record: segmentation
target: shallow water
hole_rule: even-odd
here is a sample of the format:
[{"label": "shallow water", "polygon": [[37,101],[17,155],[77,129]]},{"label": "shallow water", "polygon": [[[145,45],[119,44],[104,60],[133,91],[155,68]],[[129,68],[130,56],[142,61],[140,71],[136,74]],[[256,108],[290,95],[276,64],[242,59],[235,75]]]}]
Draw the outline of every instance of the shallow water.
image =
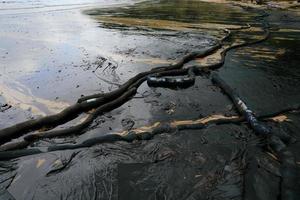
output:
[{"label": "shallow water", "polygon": [[[235,6],[195,1],[157,1],[154,3],[149,1],[136,4],[132,6],[107,9],[95,9],[85,10],[84,13],[88,14],[100,22],[100,27],[115,30],[119,30],[126,34],[138,35],[139,33],[152,37],[152,31],[155,30],[157,38],[163,39],[164,34],[164,30],[172,32],[176,35],[176,42],[186,35],[189,35],[183,40],[188,41],[194,34],[198,35],[198,43],[210,35],[211,39],[215,39],[221,36],[220,29],[226,27],[237,27],[237,25],[244,25],[249,23],[253,27],[253,32],[245,31],[235,36],[232,41],[261,37],[262,34],[261,27],[265,24],[257,17],[266,14],[272,14],[265,19],[271,28],[271,35],[270,39],[262,44],[242,48],[229,52],[227,56],[225,65],[220,69],[220,73],[226,81],[240,93],[253,110],[259,113],[268,113],[280,108],[288,107],[296,104],[300,101],[299,75],[299,39],[299,16],[295,13],[291,12],[289,17],[284,11],[245,9]],[[196,48],[194,45],[185,44],[186,52]],[[177,54],[170,48],[168,52],[180,58],[181,52]],[[214,62],[215,58],[210,59],[204,62]],[[156,109],[153,113],[154,117],[158,116]],[[182,110],[177,118],[185,114]],[[164,50],[161,54],[161,57],[165,54]],[[175,42],[173,46],[179,46]],[[165,117],[160,118],[160,120],[165,119]]]},{"label": "shallow water", "polygon": [[[258,10],[246,9],[231,5],[183,0],[160,0],[135,3],[130,1],[19,1],[0,3],[0,72],[0,103],[12,105],[12,108],[0,114],[0,128],[34,117],[54,113],[75,102],[82,95],[101,92],[111,91],[137,73],[154,67],[171,63],[187,53],[211,45],[224,34],[220,28],[251,24],[254,31],[245,31],[233,37],[229,42],[260,37],[262,33],[260,29],[261,23],[256,17],[264,13]],[[276,177],[258,166],[262,159],[273,160],[255,146],[260,142],[245,125],[223,125],[209,127],[203,130],[185,131],[159,135],[150,141],[137,141],[133,143],[118,142],[114,144],[101,144],[91,148],[72,151],[56,152],[24,157],[12,163],[17,169],[3,173],[0,186],[7,189],[17,199],[191,199],[224,198],[228,195],[241,196],[234,188],[228,188],[229,194],[224,194],[220,190],[225,177],[223,173],[229,167],[235,153],[247,149],[248,153],[246,158],[249,163],[249,170],[246,174],[245,193],[246,199],[276,199],[278,194],[277,188],[280,180]],[[299,65],[300,17],[291,12],[268,10],[270,16],[264,19],[272,26],[271,38],[262,44],[235,50],[228,53],[225,65],[217,71],[230,85],[236,89],[251,108],[258,113],[268,113],[297,103],[300,99],[300,70]],[[146,83],[141,86],[136,97],[119,108],[98,118],[90,129],[84,135],[36,142],[36,146],[43,148],[53,144],[79,142],[85,139],[108,133],[121,132],[128,128],[124,122],[134,120],[133,129],[154,124],[158,121],[191,120],[215,114],[230,115],[236,114],[229,100],[205,76],[197,78],[195,86],[182,90],[174,90],[162,88],[149,88]],[[288,115],[288,121],[278,124],[269,123],[275,130],[286,131],[299,139],[299,114]],[[66,168],[59,172],[47,174],[53,169],[67,161],[73,153],[80,151]],[[217,56],[206,61],[200,60],[189,63],[188,65],[217,61]],[[79,122],[86,116],[80,118],[57,128],[62,128]],[[299,147],[297,142],[292,147],[296,152]],[[0,163],[1,170],[6,168]]]}]

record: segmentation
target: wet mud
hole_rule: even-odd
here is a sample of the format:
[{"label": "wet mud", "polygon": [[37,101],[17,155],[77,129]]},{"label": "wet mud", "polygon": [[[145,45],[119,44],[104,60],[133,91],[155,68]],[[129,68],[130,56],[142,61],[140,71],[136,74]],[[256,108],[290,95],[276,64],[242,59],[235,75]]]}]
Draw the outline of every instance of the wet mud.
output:
[{"label": "wet mud", "polygon": [[[224,66],[218,70],[219,75],[242,96],[245,101],[258,115],[272,113],[297,104],[300,99],[299,42],[300,44],[299,16],[297,12],[272,9],[263,11],[259,9],[241,7],[230,4],[219,4],[195,1],[162,1],[128,2],[118,6],[103,2],[79,2],[80,5],[61,5],[63,10],[54,6],[37,6],[7,7],[0,11],[1,18],[0,43],[1,96],[0,129],[24,120],[55,113],[72,104],[83,95],[112,91],[137,73],[149,70],[154,67],[172,63],[178,58],[193,50],[207,47],[225,35],[221,28],[233,28],[250,24],[252,29],[241,31],[229,39],[228,45],[262,37],[261,25],[257,18],[266,12],[270,15],[264,17],[271,29],[271,37],[263,43],[230,51],[227,55]],[[1,198],[11,195],[16,199],[233,199],[280,199],[282,175],[278,158],[275,153],[261,147],[265,144],[245,123],[237,124],[210,125],[200,130],[176,130],[156,135],[149,140],[139,140],[129,143],[125,141],[99,144],[88,148],[51,152],[28,156],[0,163],[1,181],[0,179]],[[135,97],[120,107],[97,118],[83,135],[41,140],[30,146],[44,151],[47,147],[55,145],[72,145],[80,143],[88,139],[112,133],[126,134],[131,131],[142,132],[153,130],[160,123],[170,123],[174,125],[191,124],[198,120],[220,119],[238,115],[230,100],[212,83],[208,75],[196,77],[194,86],[184,89],[151,88],[145,83],[141,85]],[[263,122],[274,130],[289,135],[295,139],[289,146],[290,151],[294,153],[297,165],[300,166],[299,141],[299,112],[291,112],[276,117],[272,120]],[[219,61],[221,56],[217,53],[205,59],[198,59],[187,64],[201,67]],[[80,117],[56,128],[61,129],[80,123],[87,117],[83,113]]]}]

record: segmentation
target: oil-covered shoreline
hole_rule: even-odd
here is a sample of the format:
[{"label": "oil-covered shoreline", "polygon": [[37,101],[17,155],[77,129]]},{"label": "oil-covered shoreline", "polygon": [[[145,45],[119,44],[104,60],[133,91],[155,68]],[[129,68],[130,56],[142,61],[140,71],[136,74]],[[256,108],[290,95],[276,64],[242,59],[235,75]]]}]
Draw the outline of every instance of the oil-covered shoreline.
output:
[{"label": "oil-covered shoreline", "polygon": [[[0,21],[2,27],[6,27],[0,33],[1,55],[1,103],[4,107],[1,113],[1,128],[32,118],[55,113],[73,103],[82,95],[113,91],[137,73],[149,70],[154,67],[173,63],[179,58],[195,49],[202,49],[212,44],[217,39],[223,37],[222,28],[236,28],[242,25],[251,25],[251,30],[242,31],[228,41],[233,43],[256,38],[261,36],[260,23],[257,17],[266,14],[264,18],[270,27],[271,37],[262,43],[228,52],[224,65],[217,71],[243,98],[258,115],[268,114],[298,104],[300,97],[298,60],[299,52],[299,15],[289,11],[272,9],[263,10],[223,4],[205,3],[197,1],[148,1],[138,3],[112,7],[16,15]],[[56,198],[69,199],[170,199],[277,199],[280,195],[278,188],[281,183],[280,164],[275,154],[261,149],[262,142],[245,123],[237,124],[212,125],[200,130],[185,130],[161,133],[148,140],[139,140],[129,143],[125,142],[105,143],[86,148],[48,153],[22,157],[16,160],[1,162],[1,188],[9,192],[17,199],[51,199]],[[195,82],[195,86],[185,89],[152,88],[143,83],[135,97],[120,107],[97,118],[83,135],[41,140],[32,145],[42,150],[49,146],[79,143],[87,139],[111,133],[134,130],[145,130],[158,122],[191,123],[187,120],[195,120],[218,114],[227,117],[238,115],[226,96],[212,84],[208,76],[197,76]],[[292,112],[265,123],[274,130],[288,134],[296,140],[299,139],[299,113]],[[206,59],[194,60],[186,65],[204,66],[218,61],[221,57],[217,54]],[[290,150],[294,153],[297,165],[299,165],[298,142],[289,144]],[[58,128],[62,129],[82,122],[88,113]],[[48,21],[48,27],[37,27]],[[68,30],[64,30],[68,23],[72,27]],[[41,16],[41,21],[34,19]]]}]

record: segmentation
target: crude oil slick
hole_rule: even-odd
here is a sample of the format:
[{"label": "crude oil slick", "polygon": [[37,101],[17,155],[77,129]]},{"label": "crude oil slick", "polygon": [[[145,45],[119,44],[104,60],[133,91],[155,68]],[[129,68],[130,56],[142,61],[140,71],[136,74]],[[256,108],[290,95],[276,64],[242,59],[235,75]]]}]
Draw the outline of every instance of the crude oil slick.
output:
[{"label": "crude oil slick", "polygon": [[[225,64],[219,71],[220,75],[234,88],[238,91],[253,110],[260,114],[269,112],[295,104],[300,101],[300,54],[300,17],[297,13],[283,10],[265,10],[191,0],[119,1],[77,0],[79,1],[0,1],[0,103],[13,106],[0,114],[0,128],[37,116],[55,113],[74,102],[82,95],[111,91],[137,73],[161,65],[172,63],[190,51],[212,45],[215,40],[223,37],[222,28],[233,28],[243,25],[250,24],[252,28],[232,37],[229,42],[237,43],[250,39],[261,37],[261,15],[271,28],[271,38],[264,43],[235,50],[228,53]],[[260,143],[246,124],[210,126],[206,129],[183,131],[159,135],[150,140],[131,143],[121,142],[99,145],[86,149],[64,151],[28,156],[11,162],[1,163],[1,188],[6,189],[17,199],[202,199],[213,198],[217,199],[246,197],[250,199],[276,199],[279,194],[280,174],[278,170],[278,163],[271,154],[264,153],[257,147]],[[189,123],[207,116],[216,116],[227,117],[236,115],[231,103],[210,81],[207,77],[198,77],[193,87],[182,90],[173,90],[162,88],[149,88],[145,83],[139,89],[136,97],[119,108],[98,118],[89,130],[84,135],[40,141],[36,145],[42,149],[53,144],[71,144],[103,134],[134,130],[150,129],[159,122],[171,121],[175,124]],[[279,123],[267,122],[273,129],[286,132],[299,140],[299,113],[293,113],[277,119]],[[205,60],[198,59],[187,65],[203,65],[219,60],[218,52]],[[80,118],[58,128],[78,123],[85,118],[84,114]],[[299,152],[299,143],[291,144],[291,149],[295,152]],[[295,158],[300,162],[300,153]],[[248,170],[244,171],[246,161]]]}]

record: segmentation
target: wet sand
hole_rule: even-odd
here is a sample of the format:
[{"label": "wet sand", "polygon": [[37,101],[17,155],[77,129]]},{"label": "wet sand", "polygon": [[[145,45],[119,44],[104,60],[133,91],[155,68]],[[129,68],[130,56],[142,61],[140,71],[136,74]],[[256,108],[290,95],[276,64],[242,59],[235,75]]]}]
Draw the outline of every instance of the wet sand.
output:
[{"label": "wet sand", "polygon": [[[214,40],[223,36],[220,28],[251,24],[253,28],[252,32],[246,31],[231,40],[236,41],[259,37],[261,33],[260,25],[255,17],[261,14],[261,10],[245,9],[238,6],[192,1],[149,1],[133,4],[133,1],[115,2],[81,1],[49,4],[45,2],[38,2],[18,4],[1,3],[0,34],[0,104],[8,104],[13,107],[0,113],[0,128],[35,117],[54,113],[75,102],[82,95],[113,90],[138,72],[149,70],[153,67],[170,63],[194,49],[199,49],[213,44]],[[80,150],[61,151],[24,157],[12,162],[5,162],[17,168],[2,173],[0,186],[7,189],[16,199],[200,199],[212,198],[217,199],[263,199],[277,199],[280,180],[276,171],[278,163],[271,154],[264,152],[258,147],[260,142],[246,124],[210,126],[201,130],[178,131],[171,134],[161,134],[148,141],[137,141],[133,143],[119,142],[112,144],[103,144]],[[300,44],[299,14],[282,10],[266,10],[271,15],[266,18],[272,28],[271,38],[264,43],[231,51],[226,58],[225,64],[218,72],[243,98],[257,114],[268,113],[299,103],[300,97],[299,43]],[[85,139],[109,133],[121,132],[129,128],[125,122],[135,122],[129,129],[146,128],[158,122],[182,123],[212,115],[232,116],[237,114],[228,98],[205,77],[198,77],[193,87],[182,90],[174,90],[163,88],[149,88],[145,83],[139,88],[137,96],[119,108],[98,118],[84,135],[41,141],[34,144],[42,149],[52,144],[81,142]],[[267,122],[275,130],[285,132],[299,140],[299,113],[287,114],[287,119],[279,122]],[[226,169],[235,165],[230,158],[236,156],[242,167],[234,170],[230,173],[241,173],[238,179],[228,180]],[[65,169],[56,173],[49,172],[67,162],[73,152],[79,152]],[[207,60],[196,60],[187,65],[200,64],[218,61],[218,55]],[[290,145],[299,164],[299,142]],[[56,129],[62,128],[78,123],[84,116]],[[243,173],[242,160],[246,160],[248,170]]]}]

